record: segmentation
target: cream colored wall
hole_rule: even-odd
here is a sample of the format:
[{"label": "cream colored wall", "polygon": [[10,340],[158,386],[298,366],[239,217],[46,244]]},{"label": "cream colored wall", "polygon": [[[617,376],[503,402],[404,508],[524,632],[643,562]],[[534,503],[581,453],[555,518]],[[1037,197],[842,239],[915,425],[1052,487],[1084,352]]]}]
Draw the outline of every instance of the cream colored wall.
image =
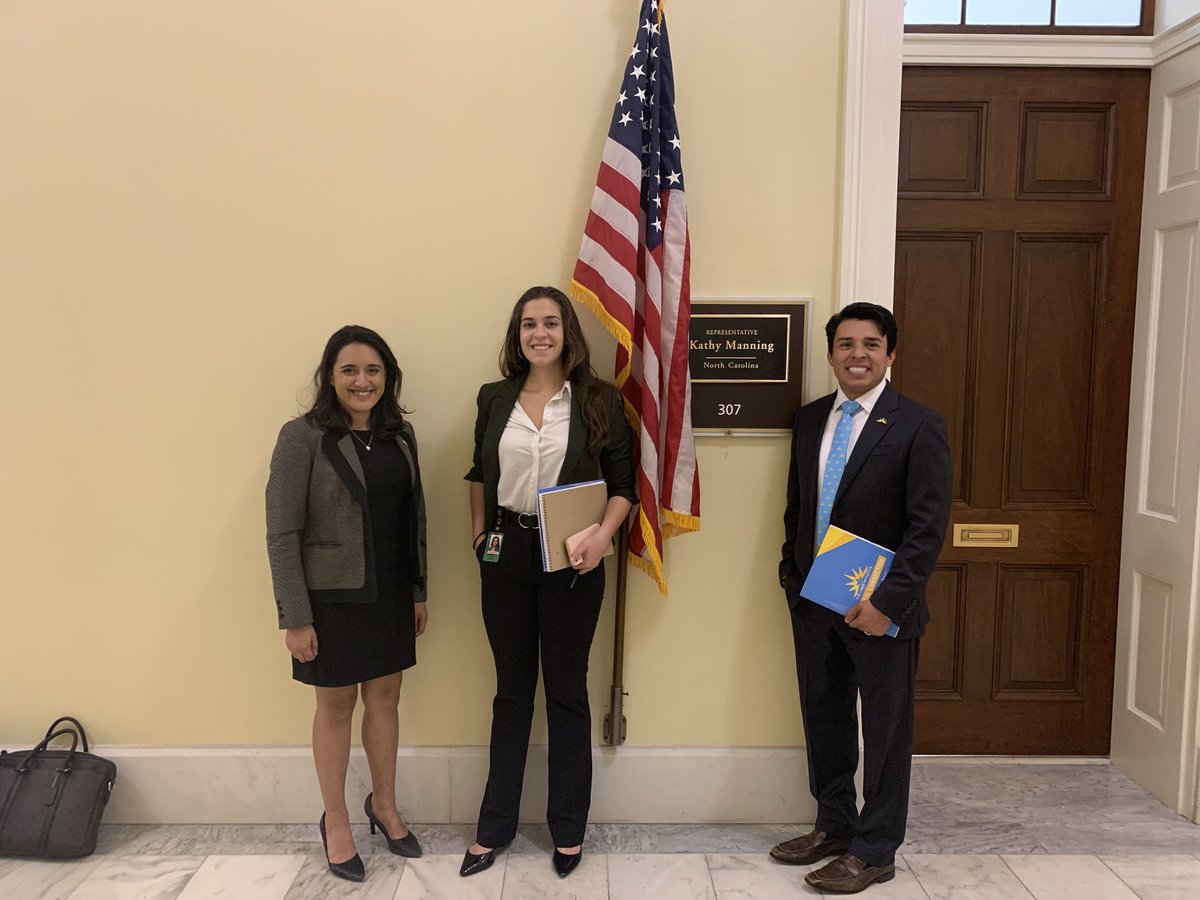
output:
[{"label": "cream colored wall", "polygon": [[[406,372],[405,393],[420,439],[430,511],[431,623],[402,696],[402,743],[486,743],[492,676],[468,542],[465,483],[477,384],[496,377],[494,358],[510,301],[530,283],[568,281],[620,72],[635,26],[636,2],[471,1],[441,4],[115,0],[47,3],[2,0],[0,7],[0,295],[9,404],[0,464],[2,592],[0,743],[24,744],[58,713],[78,713],[104,744],[307,743],[311,691],[292,682],[274,615],[263,540],[262,493],[275,432],[297,405],[325,337],[346,321],[373,325],[390,340]],[[820,321],[831,306],[837,212],[842,4],[819,0],[763,0],[751,9],[721,0],[672,0],[670,16],[694,245],[693,290],[698,295],[814,294]],[[794,745],[802,742],[786,609],[775,582],[787,449],[784,439],[702,440],[703,532],[669,544],[670,599],[663,601],[644,576],[631,572],[626,675],[631,744]],[[597,725],[607,706],[613,609],[608,603],[593,653],[592,679]],[[824,387],[823,350],[813,369]]]}]

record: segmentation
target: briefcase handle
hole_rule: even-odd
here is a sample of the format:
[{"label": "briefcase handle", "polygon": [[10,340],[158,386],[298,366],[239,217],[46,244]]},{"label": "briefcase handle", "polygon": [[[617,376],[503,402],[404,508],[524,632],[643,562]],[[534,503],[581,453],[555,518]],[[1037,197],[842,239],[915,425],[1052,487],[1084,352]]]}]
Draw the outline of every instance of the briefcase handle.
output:
[{"label": "briefcase handle", "polygon": [[[46,736],[49,737],[61,723],[68,722],[74,726],[74,730],[77,732],[82,743],[82,748],[85,753],[89,751],[89,742],[83,726],[77,719],[71,716],[64,716],[55,720],[46,731]],[[71,732],[65,730],[58,732],[61,734]]]},{"label": "briefcase handle", "polygon": [[50,733],[35,747],[26,753],[16,770],[17,774],[24,774],[28,769],[29,764],[36,755],[45,750],[52,741],[61,736],[69,736],[71,740],[71,748],[64,762],[62,771],[69,773],[71,769],[71,765],[79,743],[79,735],[73,730],[68,728]]}]

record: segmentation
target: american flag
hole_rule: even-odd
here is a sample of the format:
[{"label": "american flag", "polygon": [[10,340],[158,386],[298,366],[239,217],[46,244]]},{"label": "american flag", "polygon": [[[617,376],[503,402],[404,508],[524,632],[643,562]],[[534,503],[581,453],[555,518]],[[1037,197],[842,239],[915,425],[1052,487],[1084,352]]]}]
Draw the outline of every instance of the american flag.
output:
[{"label": "american flag", "polygon": [[663,572],[663,539],[700,528],[699,483],[691,421],[691,388],[688,369],[690,306],[690,244],[668,35],[660,0],[642,0],[637,37],[631,51],[609,129],[572,284],[572,295],[595,313],[617,340],[616,380],[638,438],[635,455],[640,503],[629,539],[629,561],[655,579],[664,596],[668,592]]}]

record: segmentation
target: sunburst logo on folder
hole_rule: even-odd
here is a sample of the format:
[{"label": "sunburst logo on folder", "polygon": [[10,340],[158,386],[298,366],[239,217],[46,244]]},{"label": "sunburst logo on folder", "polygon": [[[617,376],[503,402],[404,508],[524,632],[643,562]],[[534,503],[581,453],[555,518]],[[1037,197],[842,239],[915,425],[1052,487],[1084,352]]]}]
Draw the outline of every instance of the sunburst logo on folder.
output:
[{"label": "sunburst logo on folder", "polygon": [[852,569],[852,572],[845,575],[847,579],[846,586],[852,595],[857,599],[861,592],[865,580],[870,573],[870,568],[866,567]]}]

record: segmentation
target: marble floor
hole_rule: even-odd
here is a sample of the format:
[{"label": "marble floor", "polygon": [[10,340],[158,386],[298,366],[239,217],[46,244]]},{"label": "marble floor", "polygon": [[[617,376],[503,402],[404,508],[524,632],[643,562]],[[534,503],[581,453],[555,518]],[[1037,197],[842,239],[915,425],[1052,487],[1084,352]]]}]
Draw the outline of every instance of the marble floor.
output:
[{"label": "marble floor", "polygon": [[[560,881],[550,868],[550,838],[544,826],[527,826],[491,870],[465,880],[456,871],[474,830],[468,825],[415,825],[427,853],[423,859],[406,861],[387,853],[381,839],[356,826],[356,836],[369,873],[360,886],[337,880],[328,874],[314,825],[103,825],[96,854],[82,861],[55,863],[0,858],[1,900],[99,900],[231,898],[235,900],[315,900],[319,898],[540,900],[544,898],[690,900],[768,900],[818,894],[802,883],[807,868],[775,865],[765,853],[776,842],[808,829],[802,825],[589,825],[584,861],[570,878]],[[909,832],[892,882],[871,887],[865,896],[918,900],[1155,898],[1193,898],[1200,894],[1200,828],[1177,816],[1110,766],[1102,764],[1024,764],[924,759],[915,764]]]}]

